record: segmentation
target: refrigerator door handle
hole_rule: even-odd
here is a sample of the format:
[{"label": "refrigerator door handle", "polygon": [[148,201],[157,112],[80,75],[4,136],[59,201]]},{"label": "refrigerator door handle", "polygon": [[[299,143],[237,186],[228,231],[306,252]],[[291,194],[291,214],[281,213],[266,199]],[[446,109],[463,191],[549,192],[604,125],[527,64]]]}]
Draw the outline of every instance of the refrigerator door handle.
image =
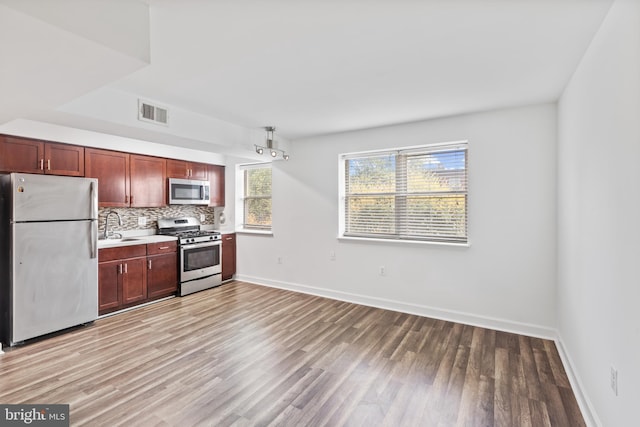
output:
[{"label": "refrigerator door handle", "polygon": [[91,222],[90,241],[91,249],[90,258],[93,259],[97,258],[98,249],[97,247],[98,225],[98,221],[96,220],[92,220]]},{"label": "refrigerator door handle", "polygon": [[94,181],[92,181],[90,186],[91,208],[91,219],[97,219],[98,217],[98,202],[97,187],[97,183]]}]

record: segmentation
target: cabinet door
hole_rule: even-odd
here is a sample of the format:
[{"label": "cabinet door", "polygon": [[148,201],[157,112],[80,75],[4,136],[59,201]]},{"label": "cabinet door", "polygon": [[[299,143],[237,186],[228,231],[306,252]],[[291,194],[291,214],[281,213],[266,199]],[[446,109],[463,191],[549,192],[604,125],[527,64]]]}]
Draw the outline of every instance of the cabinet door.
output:
[{"label": "cabinet door", "polygon": [[208,180],[208,169],[209,165],[201,163],[189,163],[189,178],[196,180]]},{"label": "cabinet door", "polygon": [[236,271],[236,233],[226,234],[222,235],[222,280],[227,280],[232,279]]},{"label": "cabinet door", "polygon": [[168,178],[182,178],[186,179],[189,178],[189,168],[188,163],[184,161],[171,159],[166,159],[166,173]]},{"label": "cabinet door", "polygon": [[119,283],[120,275],[119,271],[121,262],[117,260],[98,264],[99,288],[98,296],[99,295],[98,311],[100,315],[113,311],[119,308],[121,303],[120,300]]},{"label": "cabinet door", "polygon": [[44,166],[46,174],[73,176],[83,177],[85,172],[85,168],[84,147],[64,144],[46,143],[44,147]]},{"label": "cabinet door", "polygon": [[211,188],[210,202],[209,206],[216,207],[221,206],[225,206],[225,167],[216,165],[209,165],[208,175]]},{"label": "cabinet door", "polygon": [[177,253],[173,252],[168,254],[149,256],[147,259],[147,289],[148,299],[167,296],[176,293],[178,286],[178,274]]},{"label": "cabinet door", "polygon": [[123,265],[122,280],[122,305],[124,306],[145,300],[147,297],[147,277],[146,258],[134,258],[132,259],[126,259],[121,261]]},{"label": "cabinet door", "polygon": [[166,160],[161,158],[137,155],[130,155],[130,207],[160,207],[166,205]]},{"label": "cabinet door", "polygon": [[0,171],[7,172],[34,173],[40,174],[43,173],[43,166],[44,144],[42,141],[28,139],[8,136],[0,136]]},{"label": "cabinet door", "polygon": [[89,148],[85,148],[85,177],[98,178],[98,194],[100,207],[129,207],[129,190],[130,186],[129,167],[129,154],[119,152]]},{"label": "cabinet door", "polygon": [[198,180],[208,180],[208,165],[203,163],[197,163],[171,159],[167,159],[167,178],[180,178]]}]

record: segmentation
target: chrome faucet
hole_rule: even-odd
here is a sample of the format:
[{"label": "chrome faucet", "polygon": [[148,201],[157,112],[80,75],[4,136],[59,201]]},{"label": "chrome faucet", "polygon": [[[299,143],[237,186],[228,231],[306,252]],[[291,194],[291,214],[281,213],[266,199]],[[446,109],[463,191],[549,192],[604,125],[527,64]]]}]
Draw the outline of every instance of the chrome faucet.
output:
[{"label": "chrome faucet", "polygon": [[109,218],[112,214],[116,215],[116,216],[118,220],[118,225],[122,227],[123,223],[121,216],[115,211],[109,211],[106,216],[105,220],[104,233],[104,239],[108,239],[113,236],[115,238],[122,238],[122,235],[120,233],[116,233],[112,231],[110,232],[108,228],[108,224]]}]

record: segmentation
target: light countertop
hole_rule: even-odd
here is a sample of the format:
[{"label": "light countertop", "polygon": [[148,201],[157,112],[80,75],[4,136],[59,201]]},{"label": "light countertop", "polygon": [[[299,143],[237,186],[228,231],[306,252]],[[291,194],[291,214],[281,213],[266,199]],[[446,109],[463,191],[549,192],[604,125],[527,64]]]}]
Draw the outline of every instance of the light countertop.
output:
[{"label": "light countertop", "polygon": [[135,245],[164,242],[171,241],[176,241],[177,237],[173,236],[161,235],[140,235],[136,236],[126,236],[121,239],[102,239],[98,240],[98,249],[115,247]]}]

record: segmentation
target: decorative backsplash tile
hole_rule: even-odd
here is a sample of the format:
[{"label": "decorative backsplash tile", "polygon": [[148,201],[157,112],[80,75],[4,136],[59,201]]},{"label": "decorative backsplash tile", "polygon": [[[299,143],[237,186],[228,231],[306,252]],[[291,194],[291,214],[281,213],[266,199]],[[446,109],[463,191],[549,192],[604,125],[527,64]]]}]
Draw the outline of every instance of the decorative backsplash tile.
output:
[{"label": "decorative backsplash tile", "polygon": [[[178,205],[170,205],[170,206],[155,208],[99,208],[99,232],[104,233],[105,220],[107,215],[110,211],[116,211],[121,217],[123,222],[123,226],[119,226],[116,216],[112,215],[109,219],[109,229],[115,231],[122,231],[146,229],[157,229],[157,219],[168,217],[175,217],[192,216],[200,219],[201,214],[205,214],[205,220],[201,222],[204,225],[215,225],[215,208],[206,206]],[[146,217],[146,226],[140,226],[138,222],[139,217]]]}]

